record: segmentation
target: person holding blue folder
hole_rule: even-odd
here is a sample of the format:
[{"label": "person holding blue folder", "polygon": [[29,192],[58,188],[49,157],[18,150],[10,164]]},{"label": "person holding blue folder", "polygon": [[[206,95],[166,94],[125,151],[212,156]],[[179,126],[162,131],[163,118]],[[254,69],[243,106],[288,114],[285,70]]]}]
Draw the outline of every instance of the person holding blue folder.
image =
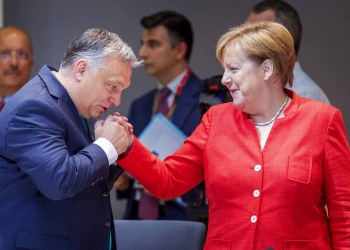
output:
[{"label": "person holding blue folder", "polygon": [[[199,99],[203,87],[203,83],[192,71],[189,66],[189,62],[193,43],[193,34],[192,27],[188,19],[184,16],[178,13],[171,11],[162,11],[142,18],[141,23],[144,28],[139,54],[144,60],[144,67],[148,75],[157,79],[158,83],[157,88],[142,96],[133,102],[129,114],[129,122],[133,124],[135,136],[139,136],[156,114],[162,114],[166,117],[179,129],[187,136],[191,134],[200,122],[201,114],[199,107]],[[125,172],[115,183],[118,199],[128,199],[126,210],[123,219],[158,219],[181,220],[188,220],[185,211],[185,204],[180,197],[171,197],[176,199],[159,200],[150,194],[137,182],[127,174]]]}]

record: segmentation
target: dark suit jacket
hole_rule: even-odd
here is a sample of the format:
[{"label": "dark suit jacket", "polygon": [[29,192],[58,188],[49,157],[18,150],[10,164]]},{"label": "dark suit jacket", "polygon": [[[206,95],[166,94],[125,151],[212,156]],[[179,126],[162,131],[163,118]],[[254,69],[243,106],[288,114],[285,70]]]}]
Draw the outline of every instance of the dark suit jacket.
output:
[{"label": "dark suit jacket", "polygon": [[[188,80],[184,86],[171,119],[174,124],[188,136],[193,132],[200,122],[201,118],[201,115],[199,107],[199,98],[203,88],[203,82],[193,73],[191,73]],[[133,126],[135,136],[139,136],[143,129],[148,125],[152,118],[154,97],[156,93],[157,89],[154,90],[135,100],[132,104],[129,114],[129,121]],[[134,208],[135,203],[133,203],[136,189],[132,188],[134,182],[131,182],[130,188],[125,192],[117,191],[117,196],[119,199],[124,198],[129,198],[125,214],[123,219],[133,219],[137,218],[137,209]],[[175,201],[166,202],[165,207],[165,218],[171,220],[186,220],[187,218],[185,215],[183,206],[179,204]]]},{"label": "dark suit jacket", "polygon": [[44,66],[34,78],[12,97],[0,114],[0,245],[0,249],[10,250],[19,248],[32,249],[57,249],[61,250],[102,249],[108,250],[111,231],[113,239],[113,249],[115,249],[114,227],[109,196],[109,192],[116,178],[123,171],[114,166],[110,167],[105,152],[97,145],[93,143],[93,121],[88,121],[90,136],[85,130],[75,107],[66,90],[52,73],[53,68]]}]

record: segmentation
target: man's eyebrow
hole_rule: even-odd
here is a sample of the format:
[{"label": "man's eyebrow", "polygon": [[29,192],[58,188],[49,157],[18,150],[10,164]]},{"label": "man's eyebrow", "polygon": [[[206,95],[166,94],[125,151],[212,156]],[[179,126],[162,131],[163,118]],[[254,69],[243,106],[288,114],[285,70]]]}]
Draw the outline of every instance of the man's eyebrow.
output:
[{"label": "man's eyebrow", "polygon": [[153,43],[158,43],[159,41],[155,39],[150,39],[145,42],[150,43],[152,42]]},{"label": "man's eyebrow", "polygon": [[118,80],[117,83],[118,84],[122,86],[123,88],[124,86],[123,82],[122,82]]},{"label": "man's eyebrow", "polygon": [[124,87],[124,85],[122,81],[117,79],[110,79],[106,82],[113,85],[119,85],[123,87]]}]

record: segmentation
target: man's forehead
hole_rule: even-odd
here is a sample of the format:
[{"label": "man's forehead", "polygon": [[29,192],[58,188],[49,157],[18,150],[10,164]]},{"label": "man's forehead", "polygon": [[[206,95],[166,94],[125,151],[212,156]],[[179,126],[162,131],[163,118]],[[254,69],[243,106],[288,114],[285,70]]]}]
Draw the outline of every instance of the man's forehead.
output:
[{"label": "man's forehead", "polygon": [[99,71],[100,74],[106,77],[106,78],[109,82],[124,85],[125,83],[126,82],[130,80],[132,73],[132,66],[128,63],[124,62],[123,60],[118,57],[112,57],[107,59],[107,67],[105,68],[101,68]]},{"label": "man's forehead", "polygon": [[158,40],[162,38],[168,38],[168,32],[166,28],[162,25],[160,25],[153,28],[143,30],[143,34],[142,39],[145,40]]},{"label": "man's forehead", "polygon": [[22,31],[14,28],[5,28],[4,30],[0,30],[0,46],[4,46],[8,45],[15,46],[19,46],[23,49],[31,50],[31,47],[30,40],[26,34]]}]

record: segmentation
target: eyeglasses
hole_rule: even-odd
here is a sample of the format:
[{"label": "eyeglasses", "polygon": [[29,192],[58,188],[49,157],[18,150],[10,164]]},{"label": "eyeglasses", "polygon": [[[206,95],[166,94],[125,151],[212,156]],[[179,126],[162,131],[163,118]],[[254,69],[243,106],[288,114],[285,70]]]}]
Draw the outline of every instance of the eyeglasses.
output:
[{"label": "eyeglasses", "polygon": [[23,61],[27,60],[31,57],[30,53],[25,52],[21,51],[10,51],[4,50],[6,51],[0,51],[0,60],[7,61],[9,61],[12,57],[13,54],[18,60],[23,60]]}]

